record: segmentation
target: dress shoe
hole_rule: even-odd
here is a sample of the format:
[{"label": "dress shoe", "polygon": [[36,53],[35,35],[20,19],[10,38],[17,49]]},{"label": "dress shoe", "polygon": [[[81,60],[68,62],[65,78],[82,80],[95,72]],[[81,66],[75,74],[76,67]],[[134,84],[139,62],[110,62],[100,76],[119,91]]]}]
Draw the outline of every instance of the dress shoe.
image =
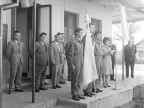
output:
[{"label": "dress shoe", "polygon": [[94,92],[90,92],[91,95],[95,95],[95,93]]},{"label": "dress shoe", "polygon": [[39,90],[48,90],[48,88],[46,87],[40,87]]},{"label": "dress shoe", "polygon": [[105,85],[102,86],[105,88],[107,88],[107,86]]},{"label": "dress shoe", "polygon": [[116,81],[116,79],[109,79],[112,81]]},{"label": "dress shoe", "polygon": [[61,86],[57,85],[56,86],[57,88],[61,88]]},{"label": "dress shoe", "polygon": [[8,94],[12,94],[12,90],[10,90],[9,89]]},{"label": "dress shoe", "polygon": [[77,95],[73,95],[72,98],[73,100],[80,101],[80,100]]},{"label": "dress shoe", "polygon": [[60,84],[66,84],[66,82],[64,81],[60,81]]},{"label": "dress shoe", "polygon": [[98,88],[97,90],[96,88],[97,91],[102,92],[104,92]]},{"label": "dress shoe", "polygon": [[52,86],[53,89],[56,89],[56,86]]},{"label": "dress shoe", "polygon": [[95,93],[95,92],[98,93],[100,92],[97,90],[92,89],[92,92]]},{"label": "dress shoe", "polygon": [[49,83],[48,82],[44,82],[44,85],[48,85]]},{"label": "dress shoe", "polygon": [[35,92],[39,92],[39,89],[35,89]]},{"label": "dress shoe", "polygon": [[85,99],[85,97],[80,95],[77,95],[79,99]]},{"label": "dress shoe", "polygon": [[89,93],[84,93],[84,96],[91,97],[93,96]]},{"label": "dress shoe", "polygon": [[15,89],[15,92],[24,92],[24,90],[22,89]]},{"label": "dress shoe", "polygon": [[111,86],[107,84],[106,83],[107,87],[111,87]]},{"label": "dress shoe", "polygon": [[132,78],[134,78],[133,74],[131,77]]}]

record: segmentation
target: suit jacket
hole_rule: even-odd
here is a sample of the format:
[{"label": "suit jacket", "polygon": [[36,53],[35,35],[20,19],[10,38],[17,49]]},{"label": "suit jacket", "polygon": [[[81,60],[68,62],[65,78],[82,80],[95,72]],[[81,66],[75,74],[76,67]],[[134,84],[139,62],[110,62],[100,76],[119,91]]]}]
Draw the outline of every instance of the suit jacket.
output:
[{"label": "suit jacket", "polygon": [[78,42],[75,38],[74,40],[71,40],[67,49],[67,60],[69,64],[70,62],[71,67],[73,65],[79,67],[82,65],[83,65],[83,43],[82,42]]},{"label": "suit jacket", "polygon": [[135,59],[136,50],[136,46],[134,45],[133,44],[131,48],[129,45],[130,44],[128,44],[124,46],[124,52],[125,60],[127,60],[134,61]]},{"label": "suit jacket", "polygon": [[18,43],[17,44],[15,40],[14,40],[10,42],[9,41],[6,51],[6,55],[10,62],[10,64],[14,65],[18,65],[19,63],[23,64],[23,53],[22,55],[23,51],[23,42],[19,42],[19,46]]},{"label": "suit jacket", "polygon": [[[36,65],[48,65],[49,61],[48,50],[48,48],[46,44],[43,45],[40,41],[37,41],[35,44],[35,59]],[[33,52],[33,46],[30,51],[30,54],[32,58]]]},{"label": "suit jacket", "polygon": [[[109,46],[111,50],[116,50],[116,46],[113,44],[112,44]],[[115,55],[116,51],[113,55],[111,55],[112,62],[115,63]]]},{"label": "suit jacket", "polygon": [[60,64],[63,62],[62,59],[63,53],[62,49],[62,45],[60,43],[58,48],[58,46],[56,42],[57,41],[53,41],[50,46],[50,61],[53,65]]}]

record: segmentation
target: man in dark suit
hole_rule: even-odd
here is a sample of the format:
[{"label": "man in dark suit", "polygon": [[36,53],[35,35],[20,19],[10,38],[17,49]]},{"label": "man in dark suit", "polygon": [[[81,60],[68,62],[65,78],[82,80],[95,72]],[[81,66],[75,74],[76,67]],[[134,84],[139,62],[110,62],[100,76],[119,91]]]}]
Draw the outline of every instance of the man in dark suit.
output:
[{"label": "man in dark suit", "polygon": [[[38,90],[45,90],[49,89],[45,86],[44,82],[45,84],[45,81],[47,66],[49,62],[48,52],[48,48],[46,44],[45,43],[45,39],[47,35],[47,34],[43,32],[43,34],[42,32],[39,36],[39,42],[38,40],[35,44],[35,65],[36,63],[35,68],[35,72],[36,70],[35,75],[35,91],[38,92],[40,91]],[[32,58],[32,55],[33,47],[30,51],[30,54]]]},{"label": "man in dark suit", "polygon": [[[114,70],[116,61],[115,58],[116,60],[115,55],[116,51],[112,56],[111,54],[112,66],[112,70],[113,72],[110,76],[110,80],[115,81],[117,79],[114,79]],[[109,37],[110,42],[110,46],[109,46],[111,50],[116,50],[116,46],[113,44],[112,43],[112,39],[113,38]]]},{"label": "man in dark suit", "polygon": [[10,65],[10,74],[9,85],[9,89],[8,94],[11,94],[13,89],[13,82],[15,86],[15,91],[23,92],[24,90],[21,89],[21,81],[23,66],[23,42],[20,41],[21,37],[21,33],[19,31],[15,31],[13,35],[14,35],[14,41],[13,39],[10,43],[9,41],[6,52],[6,55],[9,61]]},{"label": "man in dark suit", "polygon": [[62,33],[57,33],[55,36],[55,41],[52,42],[50,46],[50,60],[51,64],[52,78],[52,87],[53,89],[60,88],[62,87],[59,85],[60,81],[61,67],[61,63],[62,65],[65,56],[63,55],[62,50],[62,44],[60,44],[61,34]]},{"label": "man in dark suit", "polygon": [[134,65],[135,61],[136,47],[134,44],[134,40],[132,37],[131,40],[128,41],[128,44],[124,46],[124,56],[125,60],[126,72],[126,76],[128,79],[129,75],[129,64],[131,68],[131,77],[134,78]]},{"label": "man in dark suit", "polygon": [[71,69],[72,69],[71,74],[71,87],[72,99],[77,100],[75,101],[79,101],[81,99],[85,99],[85,97],[79,95],[80,83],[79,85],[80,76],[82,71],[83,65],[83,45],[81,41],[81,40],[83,33],[83,29],[79,28],[76,28],[75,33],[75,39],[71,40],[66,51],[68,52],[66,52],[67,54],[67,60],[70,65]]}]

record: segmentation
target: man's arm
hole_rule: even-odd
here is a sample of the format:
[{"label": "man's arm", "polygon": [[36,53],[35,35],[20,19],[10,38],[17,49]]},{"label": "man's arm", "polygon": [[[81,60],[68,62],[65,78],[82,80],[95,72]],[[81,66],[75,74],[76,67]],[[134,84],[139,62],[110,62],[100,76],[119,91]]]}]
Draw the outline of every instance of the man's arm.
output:
[{"label": "man's arm", "polygon": [[67,60],[70,64],[73,69],[73,71],[75,67],[73,62],[74,54],[74,46],[73,42],[70,42],[67,49]]},{"label": "man's arm", "polygon": [[50,46],[50,50],[49,57],[52,64],[53,65],[55,65],[56,64],[54,58],[54,52],[53,43],[51,43]]}]

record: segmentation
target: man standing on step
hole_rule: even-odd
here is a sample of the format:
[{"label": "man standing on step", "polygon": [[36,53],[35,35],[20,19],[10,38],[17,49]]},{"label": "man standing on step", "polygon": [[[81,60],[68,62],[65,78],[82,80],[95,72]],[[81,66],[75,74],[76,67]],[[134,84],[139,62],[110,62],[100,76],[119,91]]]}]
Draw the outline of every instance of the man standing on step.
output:
[{"label": "man standing on step", "polygon": [[21,37],[21,33],[19,31],[15,31],[13,35],[14,35],[14,41],[13,39],[10,43],[9,41],[6,52],[6,55],[9,61],[10,65],[10,74],[9,85],[9,89],[8,94],[11,94],[13,89],[13,82],[15,86],[15,91],[18,92],[24,92],[23,88],[22,90],[21,87],[21,81],[23,66],[23,42],[20,41]]},{"label": "man standing on step", "polygon": [[[38,92],[40,91],[38,90],[48,90],[48,89],[45,85],[45,79],[47,71],[47,67],[49,62],[48,52],[48,48],[45,42],[45,41],[47,34],[43,32],[43,34],[42,32],[39,36],[39,42],[38,40],[35,44],[35,64],[36,62],[35,68],[35,72],[36,70],[35,75],[35,91]],[[32,55],[33,47],[30,51],[30,54],[32,58]]]},{"label": "man standing on step", "polygon": [[85,99],[85,97],[79,95],[79,91],[80,87],[79,83],[80,77],[82,71],[83,65],[83,45],[81,41],[81,39],[83,35],[83,29],[79,28],[76,28],[75,31],[75,38],[72,40],[71,40],[67,49],[67,61],[68,61],[70,65],[72,70],[71,73],[71,87],[72,99],[77,100],[75,101],[79,101],[81,99]]},{"label": "man standing on step", "polygon": [[134,78],[134,68],[135,60],[136,50],[136,46],[134,44],[134,38],[131,38],[128,42],[128,44],[124,46],[124,55],[125,59],[126,73],[126,78],[130,77],[129,76],[129,64],[131,68],[131,78]]}]

